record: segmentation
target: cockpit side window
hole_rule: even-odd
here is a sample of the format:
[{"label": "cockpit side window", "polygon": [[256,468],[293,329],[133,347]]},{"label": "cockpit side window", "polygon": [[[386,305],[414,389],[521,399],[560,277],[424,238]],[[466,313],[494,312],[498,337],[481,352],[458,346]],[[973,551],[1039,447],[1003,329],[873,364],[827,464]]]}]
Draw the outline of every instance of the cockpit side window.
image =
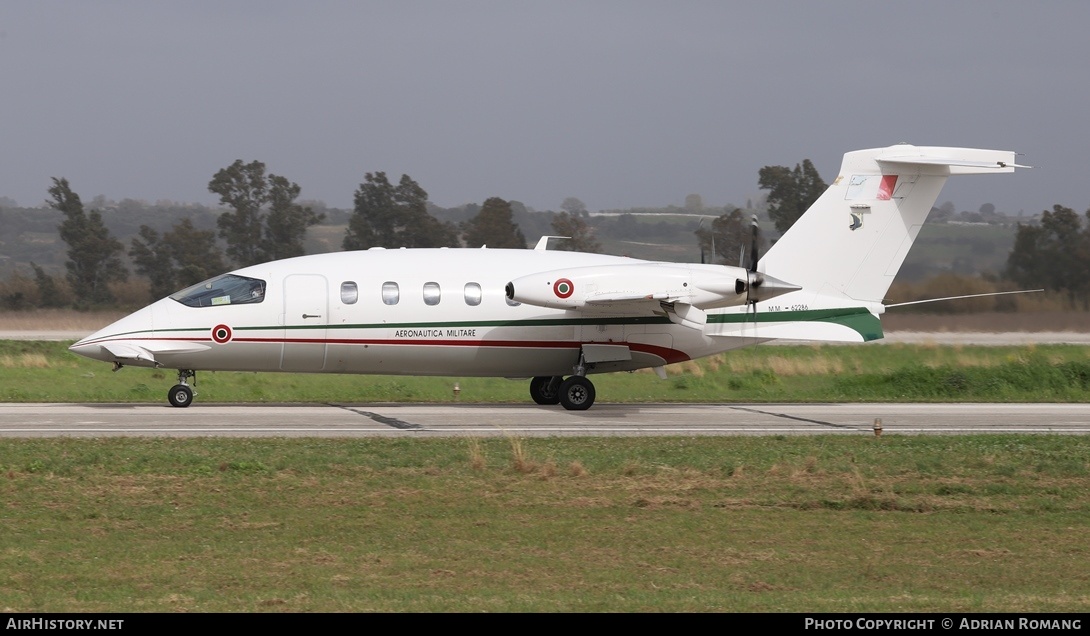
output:
[{"label": "cockpit side window", "polygon": [[170,296],[170,298],[184,305],[192,307],[202,307],[226,305],[259,303],[263,301],[266,288],[266,282],[262,280],[233,274],[224,274],[184,289]]}]

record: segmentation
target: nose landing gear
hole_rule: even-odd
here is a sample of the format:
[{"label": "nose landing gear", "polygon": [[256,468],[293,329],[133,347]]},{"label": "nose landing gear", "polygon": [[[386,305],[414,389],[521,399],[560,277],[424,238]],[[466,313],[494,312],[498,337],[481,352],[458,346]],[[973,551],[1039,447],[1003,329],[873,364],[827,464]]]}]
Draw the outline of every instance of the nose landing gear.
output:
[{"label": "nose landing gear", "polygon": [[194,396],[194,392],[187,382],[188,378],[193,377],[193,386],[196,386],[196,371],[185,369],[178,370],[178,384],[172,387],[168,393],[168,400],[172,406],[180,408],[188,407],[192,403]]}]

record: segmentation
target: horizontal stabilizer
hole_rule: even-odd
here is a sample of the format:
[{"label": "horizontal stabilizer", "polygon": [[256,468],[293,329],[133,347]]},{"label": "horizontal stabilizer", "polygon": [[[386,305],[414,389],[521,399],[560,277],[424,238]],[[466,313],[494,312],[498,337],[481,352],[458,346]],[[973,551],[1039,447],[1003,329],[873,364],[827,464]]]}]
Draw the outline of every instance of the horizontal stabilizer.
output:
[{"label": "horizontal stabilizer", "polygon": [[899,164],[919,166],[944,166],[949,168],[949,174],[954,175],[1014,172],[1015,168],[1031,168],[1017,163],[1015,152],[965,148],[925,147],[904,146],[892,146],[890,154],[877,155],[874,160],[880,164]]},{"label": "horizontal stabilizer", "polygon": [[934,158],[908,157],[885,157],[876,160],[880,162],[891,163],[898,163],[922,165],[942,165],[987,169],[990,171],[1005,168],[1033,168],[1031,166],[1014,163],[1008,163],[1000,161],[994,162],[984,162],[962,161]]}]

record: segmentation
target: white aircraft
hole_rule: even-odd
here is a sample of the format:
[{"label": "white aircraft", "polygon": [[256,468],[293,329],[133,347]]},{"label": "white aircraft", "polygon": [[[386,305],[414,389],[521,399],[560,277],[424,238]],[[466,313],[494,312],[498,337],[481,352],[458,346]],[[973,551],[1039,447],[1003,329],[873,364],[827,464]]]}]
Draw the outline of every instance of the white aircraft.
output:
[{"label": "white aircraft", "polygon": [[771,249],[749,267],[653,262],[614,256],[547,250],[548,236],[533,250],[489,249],[382,249],[303,256],[242,268],[179,291],[132,314],[75,343],[70,349],[80,355],[122,365],[178,369],[178,382],[167,395],[176,408],[191,405],[197,370],[515,377],[530,378],[530,395],[537,404],[560,404],[568,410],[587,410],[596,398],[588,374],[651,368],[665,378],[664,366],[774,339],[859,342],[882,338],[883,299],[949,175],[1014,172],[1015,152],[974,149],[896,145],[847,153],[832,185]]}]

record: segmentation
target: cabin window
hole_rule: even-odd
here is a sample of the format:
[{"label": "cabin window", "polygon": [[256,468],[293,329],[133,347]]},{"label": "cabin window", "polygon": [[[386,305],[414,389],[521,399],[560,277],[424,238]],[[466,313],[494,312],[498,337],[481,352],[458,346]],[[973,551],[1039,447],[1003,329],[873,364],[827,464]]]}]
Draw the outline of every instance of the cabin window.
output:
[{"label": "cabin window", "polygon": [[482,290],[480,285],[476,283],[467,283],[464,288],[464,296],[466,304],[472,306],[476,306],[480,304],[482,299]]},{"label": "cabin window", "polygon": [[350,305],[356,303],[358,299],[358,287],[356,283],[351,281],[342,282],[340,289],[340,295],[342,303]]},{"label": "cabin window", "polygon": [[170,296],[170,298],[184,305],[192,307],[202,307],[241,304],[250,304],[263,302],[267,283],[263,280],[232,274],[224,274],[184,289]]},{"label": "cabin window", "polygon": [[426,305],[437,305],[440,301],[441,293],[439,284],[435,282],[428,282],[424,284],[423,291],[423,297]]},{"label": "cabin window", "polygon": [[387,305],[396,305],[399,301],[399,285],[395,282],[385,282],[382,286],[382,290],[381,294],[383,303]]}]

